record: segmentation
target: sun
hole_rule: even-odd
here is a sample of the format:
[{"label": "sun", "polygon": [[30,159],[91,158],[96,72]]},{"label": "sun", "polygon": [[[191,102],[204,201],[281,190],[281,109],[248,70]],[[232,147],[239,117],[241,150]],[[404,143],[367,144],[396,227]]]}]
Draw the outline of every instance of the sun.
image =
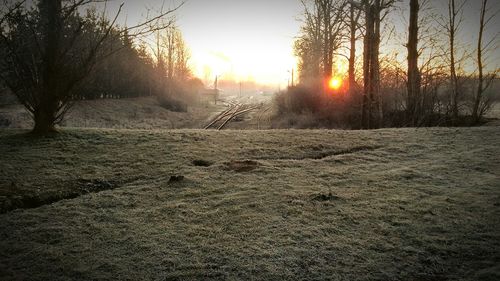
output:
[{"label": "sun", "polygon": [[342,84],[342,79],[338,77],[332,77],[329,82],[328,84],[329,88],[333,90],[337,90],[341,88]]}]

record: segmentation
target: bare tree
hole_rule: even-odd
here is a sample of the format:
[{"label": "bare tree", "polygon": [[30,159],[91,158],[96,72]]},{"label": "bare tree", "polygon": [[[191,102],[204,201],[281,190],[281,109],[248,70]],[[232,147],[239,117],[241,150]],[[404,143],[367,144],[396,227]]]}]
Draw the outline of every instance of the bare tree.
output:
[{"label": "bare tree", "polygon": [[483,115],[487,109],[489,104],[487,100],[485,100],[483,96],[484,92],[488,89],[492,82],[497,76],[497,70],[488,76],[485,82],[484,71],[484,67],[483,54],[494,40],[495,40],[496,36],[490,41],[483,46],[483,37],[484,31],[490,21],[496,16],[496,12],[487,17],[486,14],[488,9],[487,8],[488,0],[482,0],[481,5],[480,20],[477,47],[478,82],[477,89],[473,104],[472,116],[474,123],[478,123]]},{"label": "bare tree", "polygon": [[407,52],[406,68],[402,69],[405,73],[405,86],[400,93],[403,97],[404,103],[402,108],[405,112],[404,122],[399,124],[403,126],[417,126],[437,124],[441,124],[446,120],[441,120],[439,116],[445,107],[449,108],[449,104],[442,105],[438,90],[449,80],[449,75],[444,72],[444,70],[448,71],[447,55],[449,54],[447,48],[447,40],[443,38],[442,28],[436,24],[436,20],[439,19],[432,1],[430,0],[420,0],[418,1],[410,1],[408,7],[408,17],[403,15],[403,20],[408,22],[408,28],[404,38],[400,38],[401,42],[405,45]]},{"label": "bare tree", "polygon": [[[88,76],[96,62],[103,59],[116,51],[111,48],[105,51],[103,47],[107,39],[115,29],[115,24],[123,5],[123,3],[111,21],[107,19],[104,12],[100,17],[100,24],[98,32],[94,32],[89,36],[86,31],[86,22],[76,13],[87,5],[94,3],[105,3],[107,0],[77,0],[73,1],[53,0],[39,0],[35,10],[23,8],[23,1],[17,1],[8,7],[0,8],[3,15],[0,19],[0,48],[5,49],[8,55],[0,58],[1,78],[8,87],[31,114],[34,121],[33,133],[44,134],[55,131],[55,125],[62,121],[65,114],[72,104],[71,99],[79,84]],[[119,32],[133,36],[139,36],[168,27],[172,21],[160,21],[174,12],[178,7],[160,13],[134,26],[125,29]]]},{"label": "bare tree", "polygon": [[362,128],[374,128],[381,127],[383,121],[382,98],[380,94],[380,63],[379,59],[381,36],[380,30],[381,24],[387,13],[381,14],[393,5],[397,0],[364,0],[363,4],[365,20],[365,31],[364,44],[363,63],[364,89],[362,105]]},{"label": "bare tree", "polygon": [[339,48],[342,42],[342,32],[344,28],[343,16],[344,18],[344,8],[348,2],[345,1],[321,0],[317,0],[318,5],[323,14],[322,18],[323,20],[323,75],[325,80],[328,81],[332,77],[334,52]]},{"label": "bare tree", "polygon": [[322,14],[318,5],[314,5],[311,9],[308,1],[302,0],[303,7],[304,9],[303,22],[301,26],[301,33],[294,43],[294,53],[299,59],[298,66],[300,82],[308,84],[315,83],[321,72],[322,42],[321,28],[322,24]]},{"label": "bare tree", "polygon": [[356,52],[356,44],[357,38],[356,33],[359,27],[359,19],[361,15],[361,9],[359,9],[359,4],[351,0],[350,4],[349,13],[349,18],[350,40],[349,57],[348,62],[349,60],[348,73],[348,84],[350,97],[354,95],[356,88],[355,68]]},{"label": "bare tree", "polygon": [[362,102],[361,127],[365,129],[371,128],[372,112],[372,83],[371,70],[372,48],[374,33],[374,27],[373,10],[371,5],[367,0],[364,3],[365,31],[365,34],[363,40],[363,84],[364,88]]},{"label": "bare tree", "polygon": [[418,114],[420,113],[418,100],[420,96],[421,77],[418,65],[418,56],[419,58],[418,47],[419,21],[418,17],[420,6],[418,0],[410,0],[410,11],[409,34],[407,46],[408,52],[408,76],[407,89],[408,97],[406,110],[408,118],[412,125],[415,126],[418,118]]},{"label": "bare tree", "polygon": [[166,65],[163,73],[159,73],[165,76],[167,84],[167,95],[172,95],[175,88],[173,87],[178,83],[184,82],[190,77],[190,69],[188,65],[189,53],[179,29],[174,26],[171,26],[163,31],[161,34],[162,41],[161,48],[162,49],[161,53],[165,53],[164,57],[159,58],[166,60],[162,63]]},{"label": "bare tree", "polygon": [[297,39],[294,46],[295,54],[300,58],[299,65],[300,76],[302,80],[312,80],[317,84],[316,78],[321,74],[322,82],[328,81],[332,76],[334,56],[336,52],[340,47],[345,37],[344,30],[345,24],[344,17],[346,16],[345,9],[348,1],[320,0],[315,0],[309,1],[303,0],[304,10],[304,23],[301,29],[301,34]]},{"label": "bare tree", "polygon": [[464,6],[467,0],[448,0],[447,18],[441,19],[440,24],[446,30],[448,38],[449,58],[450,86],[450,94],[451,112],[454,120],[458,119],[459,111],[460,88],[459,81],[459,77],[457,74],[457,70],[458,64],[461,60],[465,59],[465,55],[463,55],[459,58],[457,58],[457,34],[463,22],[463,12]]}]

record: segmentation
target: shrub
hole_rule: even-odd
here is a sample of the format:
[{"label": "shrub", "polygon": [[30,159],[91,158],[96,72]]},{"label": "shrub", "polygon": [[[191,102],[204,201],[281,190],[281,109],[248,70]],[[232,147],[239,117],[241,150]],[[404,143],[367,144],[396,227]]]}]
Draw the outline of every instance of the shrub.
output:
[{"label": "shrub", "polygon": [[183,102],[166,95],[162,95],[157,97],[158,102],[161,107],[170,111],[179,112],[187,112],[187,105]]},{"label": "shrub", "polygon": [[341,91],[324,93],[321,89],[315,88],[309,88],[301,86],[289,88],[287,91],[276,94],[274,101],[276,109],[276,113],[272,120],[272,128],[344,128],[353,129],[359,127],[359,106],[356,105],[356,97],[348,97],[345,92]]}]

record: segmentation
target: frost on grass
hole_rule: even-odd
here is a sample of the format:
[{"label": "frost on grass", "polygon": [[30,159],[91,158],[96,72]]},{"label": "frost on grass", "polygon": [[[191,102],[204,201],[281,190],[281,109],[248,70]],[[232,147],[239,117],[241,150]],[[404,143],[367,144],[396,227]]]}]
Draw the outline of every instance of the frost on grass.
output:
[{"label": "frost on grass", "polygon": [[[500,150],[499,127],[455,129],[413,129],[362,131],[232,131],[212,132],[192,130],[163,131],[69,130],[51,138],[30,139],[16,131],[0,131],[0,200],[33,196],[51,196],[55,198],[83,187],[92,192],[29,209],[20,208],[0,214],[0,279],[69,280],[218,280],[222,279],[243,280],[498,280],[500,255]],[[183,181],[169,183],[171,175],[183,175]],[[212,165],[195,165],[195,159],[209,161]]]},{"label": "frost on grass", "polygon": [[227,170],[233,171],[236,172],[247,172],[255,170],[259,165],[259,162],[251,160],[231,160],[233,161],[225,162],[224,164]]},{"label": "frost on grass", "polygon": [[[152,97],[142,97],[138,98],[86,100],[76,101],[74,105],[60,126],[64,127],[83,128],[103,128],[126,129],[164,129],[187,128],[199,128],[202,123],[206,122],[214,111],[216,112],[224,107],[212,105],[203,105],[201,104],[190,106],[186,112],[174,112],[163,108],[156,98]],[[22,128],[27,129],[33,126],[30,116],[23,106],[18,104],[6,106],[0,106],[0,128]]]}]

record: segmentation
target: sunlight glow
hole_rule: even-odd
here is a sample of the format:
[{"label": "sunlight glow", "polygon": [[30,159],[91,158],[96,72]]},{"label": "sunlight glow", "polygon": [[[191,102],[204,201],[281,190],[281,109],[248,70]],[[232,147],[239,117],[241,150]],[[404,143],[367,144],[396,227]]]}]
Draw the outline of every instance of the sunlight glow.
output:
[{"label": "sunlight glow", "polygon": [[232,45],[225,48],[220,48],[215,51],[192,47],[192,57],[191,62],[195,75],[201,78],[206,83],[213,80],[216,75],[222,80],[243,81],[254,81],[269,85],[275,85],[280,84],[285,86],[290,74],[286,71],[296,66],[296,58],[289,52],[283,52],[279,53],[277,50],[269,53],[264,50],[260,50],[256,51],[249,48],[232,48]]},{"label": "sunlight glow", "polygon": [[333,73],[342,74],[346,74],[348,71],[348,63],[344,60],[338,60],[335,65],[335,72]]},{"label": "sunlight glow", "polygon": [[329,88],[333,90],[337,90],[341,88],[342,84],[342,79],[338,77],[332,77],[329,82]]}]

